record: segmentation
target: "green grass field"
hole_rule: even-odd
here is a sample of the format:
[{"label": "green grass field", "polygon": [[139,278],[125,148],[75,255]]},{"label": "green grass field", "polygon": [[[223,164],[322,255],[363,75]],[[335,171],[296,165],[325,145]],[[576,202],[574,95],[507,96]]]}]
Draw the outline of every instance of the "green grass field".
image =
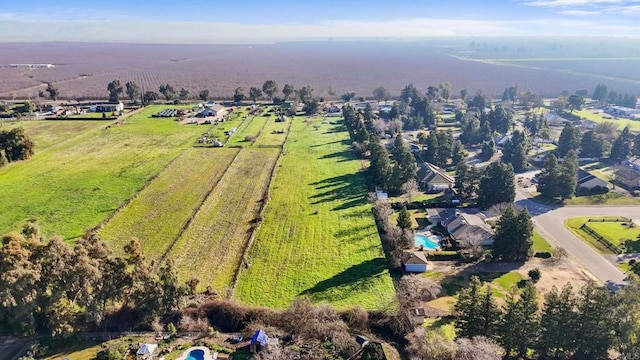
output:
[{"label": "green grass field", "polygon": [[270,173],[279,152],[275,149],[242,149],[233,163],[201,207],[190,225],[177,242],[170,255],[175,261],[182,279],[186,280],[196,276],[200,281],[202,290],[211,284],[215,290],[221,291],[232,285],[234,275],[240,264],[244,248],[249,236],[249,229],[258,209],[268,182]]},{"label": "green grass field", "polygon": [[599,123],[607,121],[612,122],[618,125],[618,129],[621,130],[628,125],[631,130],[636,132],[640,131],[640,121],[636,121],[629,119],[620,118],[616,120],[617,119],[607,119],[603,116],[611,116],[604,113],[594,113],[593,110],[577,110],[573,113],[580,117]]},{"label": "green grass field", "polygon": [[[640,242],[639,238],[640,234],[640,228],[632,222],[589,222],[587,226],[593,230],[616,246],[626,245],[628,252],[636,252],[640,251]],[[629,240],[631,241],[627,244],[625,243]]]},{"label": "green grass field", "polygon": [[628,196],[615,192],[608,192],[610,193],[595,195],[574,197],[571,199],[565,201],[566,205],[640,205],[640,199]]},{"label": "green grass field", "polygon": [[260,131],[267,121],[268,117],[260,115],[256,116],[250,115],[230,138],[227,146],[250,146],[253,144],[249,141],[245,141],[245,137],[250,136],[257,137]]},{"label": "green grass field", "polygon": [[274,146],[283,145],[285,140],[288,129],[291,122],[291,118],[287,117],[284,122],[275,122],[277,116],[273,115],[269,117],[267,122],[255,144],[257,146]]},{"label": "green grass field", "polygon": [[394,291],[379,237],[366,196],[361,163],[348,148],[350,141],[343,125],[322,124],[321,119],[315,120],[296,118],[271,186],[271,197],[265,212],[264,219],[249,255],[250,267],[242,272],[234,296],[238,300],[245,303],[281,307],[288,306],[296,296],[307,295],[316,301],[327,301],[338,307],[358,305],[367,308],[381,308],[391,301]]},{"label": "green grass field", "polygon": [[78,136],[91,129],[96,129],[105,125],[104,123],[92,121],[83,121],[79,120],[75,121],[59,120],[33,120],[31,121],[0,121],[0,130],[8,130],[15,127],[23,127],[28,135],[31,137],[35,144],[35,151],[37,153],[61,142],[66,141]]},{"label": "green grass field", "polygon": [[[103,128],[87,129],[66,141],[60,141],[37,153],[30,160],[14,163],[0,169],[0,214],[0,232],[5,233],[12,230],[19,230],[27,219],[37,218],[42,232],[47,235],[60,235],[66,239],[73,239],[83,234],[86,229],[96,225],[106,218],[122,204],[132,197],[154,176],[189,146],[202,129],[183,126],[169,119],[156,119],[149,116],[168,106],[152,106],[128,118],[123,125],[113,127],[107,130]],[[62,127],[62,134],[70,133],[69,127]],[[41,122],[46,126],[50,126],[48,122]],[[51,127],[51,133],[58,130]]]},{"label": "green grass field", "polygon": [[614,254],[606,248],[603,244],[599,242],[593,237],[586,232],[580,229],[580,228],[590,217],[574,217],[576,218],[571,218],[565,221],[565,226],[577,236],[597,251],[603,254],[609,255]]},{"label": "green grass field", "polygon": [[137,195],[131,203],[116,214],[99,233],[100,237],[107,242],[116,254],[120,254],[124,245],[133,237],[137,237],[140,241],[146,256],[154,260],[165,254],[171,243],[175,241],[186,224],[211,190],[216,185],[239,150],[231,149],[192,148],[187,150],[180,156],[147,187]]},{"label": "green grass field", "polygon": [[538,232],[534,230],[533,237],[533,244],[532,249],[534,253],[537,252],[547,252],[551,253],[553,250],[551,246],[548,243]]}]

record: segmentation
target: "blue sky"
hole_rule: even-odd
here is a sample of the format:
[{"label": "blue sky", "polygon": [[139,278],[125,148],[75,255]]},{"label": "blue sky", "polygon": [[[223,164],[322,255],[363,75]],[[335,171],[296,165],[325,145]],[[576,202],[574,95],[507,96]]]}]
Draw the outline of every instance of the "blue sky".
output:
[{"label": "blue sky", "polygon": [[0,0],[0,42],[25,41],[100,41],[206,43],[265,43],[294,40],[375,38],[406,39],[458,36],[555,36],[559,35],[620,36],[640,36],[640,0],[429,0],[355,1],[351,0],[295,1],[271,0],[217,1],[213,0],[97,1],[59,0],[54,1]]}]

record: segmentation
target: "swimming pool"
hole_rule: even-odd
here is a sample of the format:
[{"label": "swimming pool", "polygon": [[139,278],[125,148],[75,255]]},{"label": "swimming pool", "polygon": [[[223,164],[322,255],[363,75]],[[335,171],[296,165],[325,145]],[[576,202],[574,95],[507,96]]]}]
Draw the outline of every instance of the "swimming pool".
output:
[{"label": "swimming pool", "polygon": [[186,360],[204,360],[204,350],[200,349],[194,349],[189,352]]},{"label": "swimming pool", "polygon": [[429,235],[423,234],[417,234],[414,236],[415,246],[422,246],[428,250],[435,250],[440,248],[439,243],[442,239],[442,237],[438,235],[430,234]]}]

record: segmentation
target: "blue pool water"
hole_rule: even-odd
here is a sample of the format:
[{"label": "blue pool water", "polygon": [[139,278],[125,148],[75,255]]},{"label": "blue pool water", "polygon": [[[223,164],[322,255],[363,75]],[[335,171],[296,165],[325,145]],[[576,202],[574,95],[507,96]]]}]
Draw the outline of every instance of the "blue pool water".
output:
[{"label": "blue pool water", "polygon": [[190,351],[188,355],[187,360],[204,360],[204,351],[200,349],[196,349],[191,351]]},{"label": "blue pool water", "polygon": [[429,235],[417,234],[414,236],[415,246],[422,246],[428,250],[434,250],[439,248],[439,243],[442,239],[442,237],[438,235]]}]

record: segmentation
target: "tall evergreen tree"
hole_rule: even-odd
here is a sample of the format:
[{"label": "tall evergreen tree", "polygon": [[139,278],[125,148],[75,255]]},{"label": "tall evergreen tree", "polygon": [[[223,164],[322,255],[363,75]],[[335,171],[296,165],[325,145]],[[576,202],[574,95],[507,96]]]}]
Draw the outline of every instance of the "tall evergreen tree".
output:
[{"label": "tall evergreen tree", "polygon": [[540,323],[540,334],[535,349],[541,358],[569,358],[575,351],[576,334],[575,330],[576,324],[576,300],[571,284],[567,282],[559,293],[555,285],[545,296],[544,307],[542,313]]},{"label": "tall evergreen tree", "polygon": [[506,358],[509,358],[514,351],[519,358],[526,358],[528,349],[533,347],[537,339],[539,324],[538,311],[536,295],[536,288],[529,282],[517,297],[514,290],[508,295],[504,312],[500,322],[499,341],[506,352]]},{"label": "tall evergreen tree", "polygon": [[607,288],[598,286],[592,282],[582,287],[577,305],[577,310],[576,332],[578,335],[576,338],[576,349],[575,358],[588,360],[593,359],[606,359],[608,356],[608,351],[612,345],[615,324],[611,319],[611,315],[613,310],[612,297],[611,293]]},{"label": "tall evergreen tree", "polygon": [[580,157],[593,158],[598,158],[602,157],[607,150],[609,146],[608,142],[601,135],[596,133],[592,130],[591,130],[584,133],[581,141],[580,152]]},{"label": "tall evergreen tree", "polygon": [[609,155],[610,160],[615,162],[619,162],[627,158],[631,152],[632,146],[632,136],[630,133],[628,126],[623,129],[621,134],[614,141],[611,148],[610,157]]},{"label": "tall evergreen tree", "polygon": [[538,181],[537,188],[538,192],[540,192],[542,196],[552,199],[559,195],[558,180],[560,171],[557,159],[554,154],[550,154],[545,158],[545,162],[542,168],[541,174],[538,177]]},{"label": "tall evergreen tree", "polygon": [[575,194],[577,186],[577,175],[578,165],[577,154],[575,150],[571,150],[565,155],[563,163],[560,165],[557,180],[557,194],[563,199],[571,199]]},{"label": "tall evergreen tree", "polygon": [[556,150],[557,156],[562,159],[570,150],[578,151],[580,146],[581,138],[581,134],[579,129],[572,124],[569,122],[565,124],[558,141],[558,146]]},{"label": "tall evergreen tree", "polygon": [[479,178],[477,170],[474,166],[469,166],[466,162],[462,161],[456,166],[455,186],[458,190],[459,195],[464,199],[470,198],[476,193],[478,186]]},{"label": "tall evergreen tree", "polygon": [[392,165],[386,148],[378,141],[370,142],[371,150],[371,161],[369,169],[370,169],[374,184],[384,189],[388,189],[390,183],[390,179],[392,171]]},{"label": "tall evergreen tree", "polygon": [[493,254],[496,259],[501,259],[505,261],[525,261],[530,255],[532,245],[533,225],[531,218],[526,208],[520,211],[516,212],[512,206],[509,206],[497,222],[495,231],[493,247]]},{"label": "tall evergreen tree", "polygon": [[411,230],[412,228],[412,220],[410,215],[406,207],[407,206],[403,206],[399,213],[397,221],[397,226],[404,230]]},{"label": "tall evergreen tree", "polygon": [[499,162],[495,162],[488,165],[485,169],[479,183],[478,194],[478,206],[482,208],[487,208],[493,205],[501,203],[512,203],[515,198],[515,186],[513,169],[511,165]]}]

